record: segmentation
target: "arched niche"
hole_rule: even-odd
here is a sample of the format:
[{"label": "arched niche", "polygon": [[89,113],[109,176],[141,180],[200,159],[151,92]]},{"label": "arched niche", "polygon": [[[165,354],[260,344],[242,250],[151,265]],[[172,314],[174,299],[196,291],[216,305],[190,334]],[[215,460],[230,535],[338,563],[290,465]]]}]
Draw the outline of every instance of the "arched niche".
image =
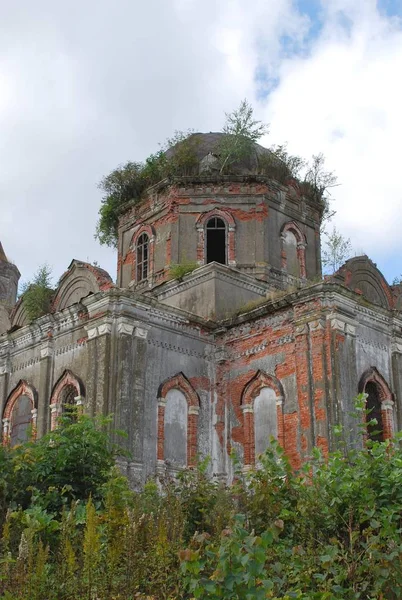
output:
[{"label": "arched niche", "polygon": [[25,380],[21,380],[8,397],[3,413],[3,444],[9,444],[14,445],[28,441],[30,436],[34,439],[36,436],[37,410],[37,393],[34,387]]},{"label": "arched niche", "polygon": [[187,400],[183,392],[179,389],[174,388],[168,391],[165,398],[164,433],[164,460],[173,466],[183,467],[187,465],[187,446],[188,424],[188,407]]},{"label": "arched niche", "polygon": [[297,223],[293,222],[286,222],[281,231],[281,254],[282,268],[285,269],[288,274],[297,277],[306,278],[306,260],[305,256],[306,242],[306,238]]},{"label": "arched niche", "polygon": [[284,417],[283,412],[284,392],[282,384],[274,375],[270,375],[260,370],[255,374],[244,388],[241,401],[241,407],[243,414],[244,452],[244,462],[246,466],[254,464],[257,456],[267,448],[271,436],[276,437],[279,443],[284,447]]},{"label": "arched niche", "polygon": [[254,400],[254,433],[255,455],[256,459],[260,455],[264,453],[268,446],[271,437],[278,439],[277,397],[274,389],[269,387],[262,387]]},{"label": "arched niche", "polygon": [[[200,405],[198,394],[183,373],[178,373],[161,384],[158,391],[157,438],[157,459],[160,463],[166,461],[174,466],[193,466],[196,462],[198,434],[198,417]],[[177,448],[174,448],[174,435],[178,436],[176,440]]]}]

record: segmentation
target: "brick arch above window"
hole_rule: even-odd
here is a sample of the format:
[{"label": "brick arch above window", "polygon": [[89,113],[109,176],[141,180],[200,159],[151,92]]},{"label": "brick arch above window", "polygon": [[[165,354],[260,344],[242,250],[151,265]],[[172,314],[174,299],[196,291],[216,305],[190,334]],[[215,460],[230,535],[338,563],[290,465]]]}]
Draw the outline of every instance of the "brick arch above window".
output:
[{"label": "brick arch above window", "polygon": [[157,433],[157,460],[161,462],[165,461],[164,450],[165,416],[166,398],[168,393],[173,390],[179,390],[185,396],[187,403],[187,465],[194,466],[196,461],[198,432],[198,417],[200,405],[200,400],[197,393],[189,381],[182,372],[181,372],[164,381],[159,387],[158,394]]},{"label": "brick arch above window", "polygon": [[54,386],[52,392],[50,401],[51,419],[51,431],[57,426],[57,419],[62,411],[62,400],[64,389],[71,387],[75,388],[76,392],[75,401],[77,406],[82,405],[85,397],[85,388],[82,380],[71,371],[69,370],[65,370]]},{"label": "brick arch above window", "polygon": [[295,236],[297,247],[297,258],[299,265],[300,278],[306,278],[306,257],[305,257],[307,242],[305,234],[301,230],[297,223],[293,221],[285,223],[281,229],[280,235],[281,241],[281,260],[283,269],[287,269],[286,237],[287,232],[291,233]]},{"label": "brick arch above window", "polygon": [[3,444],[8,444],[10,436],[10,424],[12,413],[16,403],[21,396],[29,398],[31,404],[32,424],[32,436],[35,440],[36,434],[37,415],[38,397],[36,389],[25,380],[20,380],[16,387],[12,391],[9,395],[3,412]]},{"label": "brick arch above window", "polygon": [[216,217],[223,220],[225,222],[227,229],[227,262],[229,266],[236,266],[235,247],[235,237],[236,223],[232,214],[228,211],[217,208],[204,213],[201,213],[196,220],[196,227],[198,235],[197,244],[197,261],[200,266],[206,264],[206,235],[205,231],[207,223],[211,218]]},{"label": "brick arch above window", "polygon": [[376,386],[381,407],[382,435],[383,440],[392,438],[394,431],[394,420],[393,416],[394,408],[394,396],[387,382],[376,367],[369,367],[362,375],[359,381],[358,388],[359,393],[365,392],[366,387],[368,383],[372,383]]},{"label": "brick arch above window", "polygon": [[285,223],[281,229],[281,235],[282,235],[289,231],[293,232],[295,236],[298,243],[299,244],[303,244],[307,245],[307,242],[306,237],[302,231],[297,223],[293,221],[290,221]]},{"label": "brick arch above window", "polygon": [[261,392],[262,388],[268,388],[273,390],[276,396],[278,441],[283,448],[285,444],[284,435],[284,423],[283,404],[285,396],[283,387],[280,381],[274,375],[270,375],[259,369],[246,385],[243,391],[241,401],[241,407],[243,414],[244,452],[244,463],[246,467],[255,463],[255,434],[254,411],[254,401]]},{"label": "brick arch above window", "polygon": [[[152,282],[154,271],[154,256],[155,234],[154,228],[150,225],[143,224],[139,228],[133,235],[131,245],[130,245],[133,258],[132,280],[137,282],[146,281]],[[137,249],[139,240],[144,233],[148,236],[148,256],[147,260],[148,264],[147,269],[147,277],[139,279],[137,271],[138,261]]]},{"label": "brick arch above window", "polygon": [[391,390],[388,384],[385,379],[381,374],[376,367],[369,367],[362,375],[359,381],[358,388],[359,393],[364,392],[365,387],[367,383],[371,382],[375,383],[378,387],[379,395],[381,402],[388,401],[393,402],[393,395]]},{"label": "brick arch above window", "polygon": [[281,382],[274,376],[268,374],[261,370],[259,370],[246,385],[243,391],[241,406],[252,406],[255,398],[263,387],[267,387],[273,389],[277,395],[277,400],[283,402],[284,398],[284,391]]}]

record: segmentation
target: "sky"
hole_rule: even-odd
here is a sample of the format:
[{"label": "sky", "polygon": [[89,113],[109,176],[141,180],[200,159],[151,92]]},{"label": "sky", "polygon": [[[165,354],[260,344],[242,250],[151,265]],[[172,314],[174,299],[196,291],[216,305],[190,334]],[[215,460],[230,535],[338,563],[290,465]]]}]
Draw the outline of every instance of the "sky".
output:
[{"label": "sky", "polygon": [[29,280],[41,264],[50,264],[56,282],[73,258],[98,263],[115,278],[116,251],[100,246],[94,236],[101,194],[96,184],[110,171],[129,160],[142,161],[176,130],[219,131],[224,124],[225,112],[233,111],[245,97],[254,107],[255,117],[270,124],[269,133],[262,141],[263,145],[287,143],[289,151],[307,158],[322,151],[328,168],[337,174],[339,185],[332,190],[333,207],[337,211],[332,223],[352,242],[354,254],[367,253],[390,281],[402,273],[402,152],[402,0],[167,0],[70,0],[64,3],[47,0],[0,1],[0,239],[9,258],[18,265],[23,281]]}]

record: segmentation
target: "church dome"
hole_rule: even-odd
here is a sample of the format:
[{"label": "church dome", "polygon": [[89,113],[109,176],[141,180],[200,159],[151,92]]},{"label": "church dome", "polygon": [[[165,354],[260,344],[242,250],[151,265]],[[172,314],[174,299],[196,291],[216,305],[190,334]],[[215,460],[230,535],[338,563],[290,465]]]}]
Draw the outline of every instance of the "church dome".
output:
[{"label": "church dome", "polygon": [[[216,132],[202,133],[198,132],[192,134],[182,142],[179,142],[166,151],[166,155],[168,159],[173,158],[183,143],[189,144],[191,151],[195,156],[198,162],[199,172],[201,174],[206,171],[218,171],[220,167],[219,155],[221,142],[229,135],[221,132]],[[271,151],[256,143],[253,143],[251,152],[240,160],[230,166],[230,171],[239,175],[247,175],[258,172],[261,157],[272,158],[275,163],[274,156]]]}]

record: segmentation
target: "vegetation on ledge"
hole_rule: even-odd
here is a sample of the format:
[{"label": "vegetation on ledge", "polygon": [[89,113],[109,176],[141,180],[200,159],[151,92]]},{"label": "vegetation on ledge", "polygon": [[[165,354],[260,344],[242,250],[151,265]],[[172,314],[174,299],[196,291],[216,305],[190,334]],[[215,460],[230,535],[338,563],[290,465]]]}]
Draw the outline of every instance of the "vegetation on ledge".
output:
[{"label": "vegetation on ledge", "polygon": [[[245,99],[236,110],[227,114],[225,123],[211,155],[212,164],[206,165],[206,172],[214,178],[239,172],[238,166],[252,155],[254,161],[249,175],[264,175],[283,183],[290,179],[297,180],[302,193],[324,203],[324,217],[330,213],[326,196],[327,191],[336,184],[336,178],[334,174],[325,170],[323,154],[314,155],[309,163],[300,157],[289,154],[286,144],[271,146],[268,150],[256,145],[259,139],[268,132],[268,126],[253,118],[253,109]],[[190,130],[186,132],[176,132],[172,138],[167,139],[158,152],[149,156],[144,163],[130,162],[120,166],[104,177],[98,185],[103,194],[95,236],[102,245],[115,246],[117,242],[117,231],[119,216],[127,203],[140,202],[149,187],[167,179],[185,176],[197,176],[200,172],[200,161],[197,152],[201,136]]]},{"label": "vegetation on ledge", "polygon": [[51,283],[51,269],[47,264],[41,266],[35,274],[32,280],[27,282],[22,285],[21,294],[23,298],[24,307],[30,322],[50,312],[51,304],[54,293]]}]

